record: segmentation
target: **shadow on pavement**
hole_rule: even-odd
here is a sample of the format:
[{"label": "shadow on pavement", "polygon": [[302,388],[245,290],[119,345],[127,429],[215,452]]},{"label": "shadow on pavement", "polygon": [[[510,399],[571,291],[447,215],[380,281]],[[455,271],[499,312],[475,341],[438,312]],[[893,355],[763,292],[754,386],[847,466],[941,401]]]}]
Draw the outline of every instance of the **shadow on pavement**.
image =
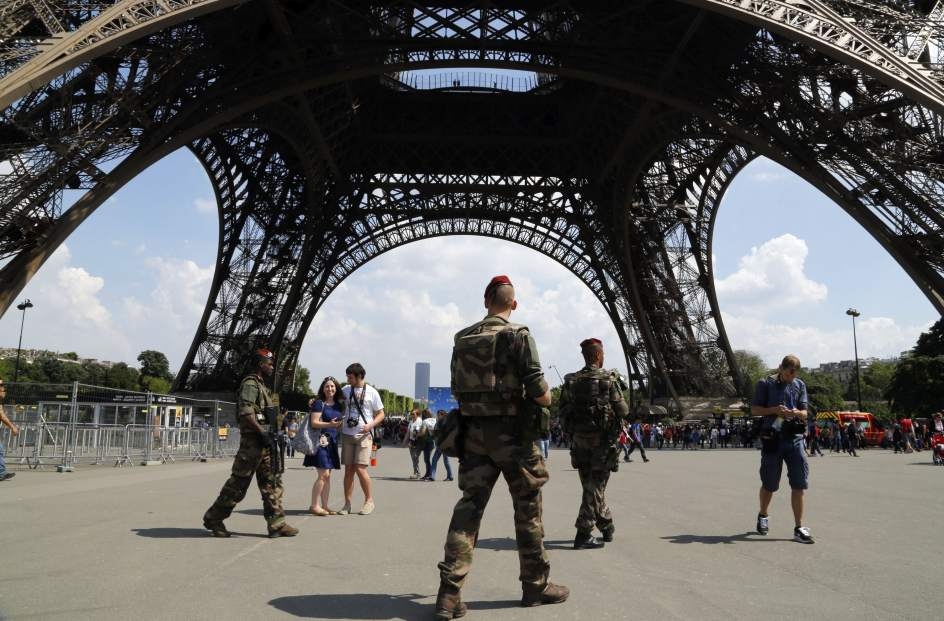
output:
[{"label": "shadow on pavement", "polygon": [[[139,536],[151,538],[212,538],[208,530],[201,528],[184,528],[166,527],[159,528],[132,529],[132,531]],[[230,531],[234,537],[267,537],[267,534],[251,533],[242,533]]]},{"label": "shadow on pavement", "polygon": [[[411,621],[431,618],[434,611],[432,602],[422,603],[418,600],[432,599],[433,595],[410,594],[398,595],[376,594],[318,594],[310,595],[281,597],[270,601],[270,605],[279,610],[303,618],[332,619],[352,619],[375,620],[400,619]],[[476,611],[519,607],[520,602],[516,600],[497,601],[466,602],[469,610]]]},{"label": "shadow on pavement", "polygon": [[[312,515],[308,509],[283,509],[286,516],[301,516]],[[239,509],[232,512],[248,515],[253,515],[262,516],[264,513],[263,509]]]},{"label": "shadow on pavement", "polygon": [[793,539],[781,538],[771,538],[766,536],[758,535],[752,531],[747,532],[735,535],[698,535],[686,534],[663,537],[661,538],[672,543],[681,544],[701,543],[702,544],[733,544],[739,542],[762,542],[793,541]]},{"label": "shadow on pavement", "polygon": [[569,550],[573,550],[573,540],[545,540],[544,545],[545,549],[557,550],[561,550],[565,549]]},{"label": "shadow on pavement", "polygon": [[506,536],[505,538],[497,538],[479,539],[476,544],[476,549],[483,549],[499,551],[508,550],[514,551],[517,550],[517,545],[515,540]]}]

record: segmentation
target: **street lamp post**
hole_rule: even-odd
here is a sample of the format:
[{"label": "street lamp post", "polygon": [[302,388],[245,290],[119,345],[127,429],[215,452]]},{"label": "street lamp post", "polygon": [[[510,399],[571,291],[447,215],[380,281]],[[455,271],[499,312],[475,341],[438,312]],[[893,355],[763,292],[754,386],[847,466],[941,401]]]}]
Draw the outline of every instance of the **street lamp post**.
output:
[{"label": "street lamp post", "polygon": [[561,384],[565,383],[558,369],[555,365],[551,364],[550,363],[549,368],[553,368],[557,374],[560,380]]},{"label": "street lamp post", "polygon": [[855,368],[856,368],[856,381],[857,399],[858,411],[862,411],[862,405],[860,383],[859,360],[857,350],[857,342],[855,324],[855,319],[860,316],[861,313],[854,308],[849,308],[846,312],[852,319],[854,342]]},{"label": "street lamp post", "polygon": [[25,301],[17,305],[17,309],[22,311],[21,324],[21,330],[20,330],[14,376],[14,383],[18,381],[18,377],[22,343],[23,331],[25,320],[25,315],[26,309],[31,308],[34,306],[28,298]]}]

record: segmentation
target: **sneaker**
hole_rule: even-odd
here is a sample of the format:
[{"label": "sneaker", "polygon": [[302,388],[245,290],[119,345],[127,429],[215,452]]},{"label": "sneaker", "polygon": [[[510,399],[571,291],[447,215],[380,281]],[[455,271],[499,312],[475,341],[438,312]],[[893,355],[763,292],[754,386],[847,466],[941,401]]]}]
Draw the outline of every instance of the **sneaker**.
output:
[{"label": "sneaker", "polygon": [[756,530],[758,534],[763,535],[767,535],[769,531],[769,516],[764,516],[758,515],[757,519]]},{"label": "sneaker", "polygon": [[0,481],[5,481],[13,478],[17,474],[14,472],[7,472],[0,476]]},{"label": "sneaker", "polygon": [[345,504],[341,509],[337,511],[337,515],[350,515],[352,512],[351,505],[349,504]]},{"label": "sneaker", "polygon": [[375,508],[373,501],[367,501],[363,506],[363,508],[359,511],[358,515],[368,515],[372,513]]},{"label": "sneaker", "polygon": [[814,540],[808,527],[801,526],[794,529],[794,540],[801,543],[808,544],[813,544]]},{"label": "sneaker", "polygon": [[299,532],[299,530],[287,524],[283,524],[280,528],[274,530],[270,530],[268,534],[269,538],[288,537],[296,536]]},{"label": "sneaker", "polygon": [[546,604],[553,604],[565,602],[569,595],[569,589],[563,585],[558,585],[548,582],[542,591],[535,591],[531,589],[524,589],[521,605],[524,607],[531,607]]},{"label": "sneaker", "polygon": [[448,477],[443,480],[445,481],[454,481],[454,478],[452,477]]}]

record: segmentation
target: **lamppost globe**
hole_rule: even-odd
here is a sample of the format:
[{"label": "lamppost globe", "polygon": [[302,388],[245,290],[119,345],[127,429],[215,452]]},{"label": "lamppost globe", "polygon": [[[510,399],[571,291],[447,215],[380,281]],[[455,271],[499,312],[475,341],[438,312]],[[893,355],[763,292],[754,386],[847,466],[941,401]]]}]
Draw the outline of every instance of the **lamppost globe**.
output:
[{"label": "lamppost globe", "polygon": [[847,309],[846,314],[854,318],[859,317],[861,313],[854,308],[851,308]]}]

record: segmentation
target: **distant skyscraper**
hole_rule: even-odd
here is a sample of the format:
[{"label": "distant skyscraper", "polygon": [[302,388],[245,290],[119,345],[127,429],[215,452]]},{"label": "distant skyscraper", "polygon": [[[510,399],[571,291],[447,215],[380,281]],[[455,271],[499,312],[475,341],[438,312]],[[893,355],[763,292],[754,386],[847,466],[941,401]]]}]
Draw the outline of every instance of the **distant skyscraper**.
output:
[{"label": "distant skyscraper", "polygon": [[415,366],[415,390],[414,399],[427,402],[429,398],[430,376],[430,363],[426,362],[418,362]]}]

